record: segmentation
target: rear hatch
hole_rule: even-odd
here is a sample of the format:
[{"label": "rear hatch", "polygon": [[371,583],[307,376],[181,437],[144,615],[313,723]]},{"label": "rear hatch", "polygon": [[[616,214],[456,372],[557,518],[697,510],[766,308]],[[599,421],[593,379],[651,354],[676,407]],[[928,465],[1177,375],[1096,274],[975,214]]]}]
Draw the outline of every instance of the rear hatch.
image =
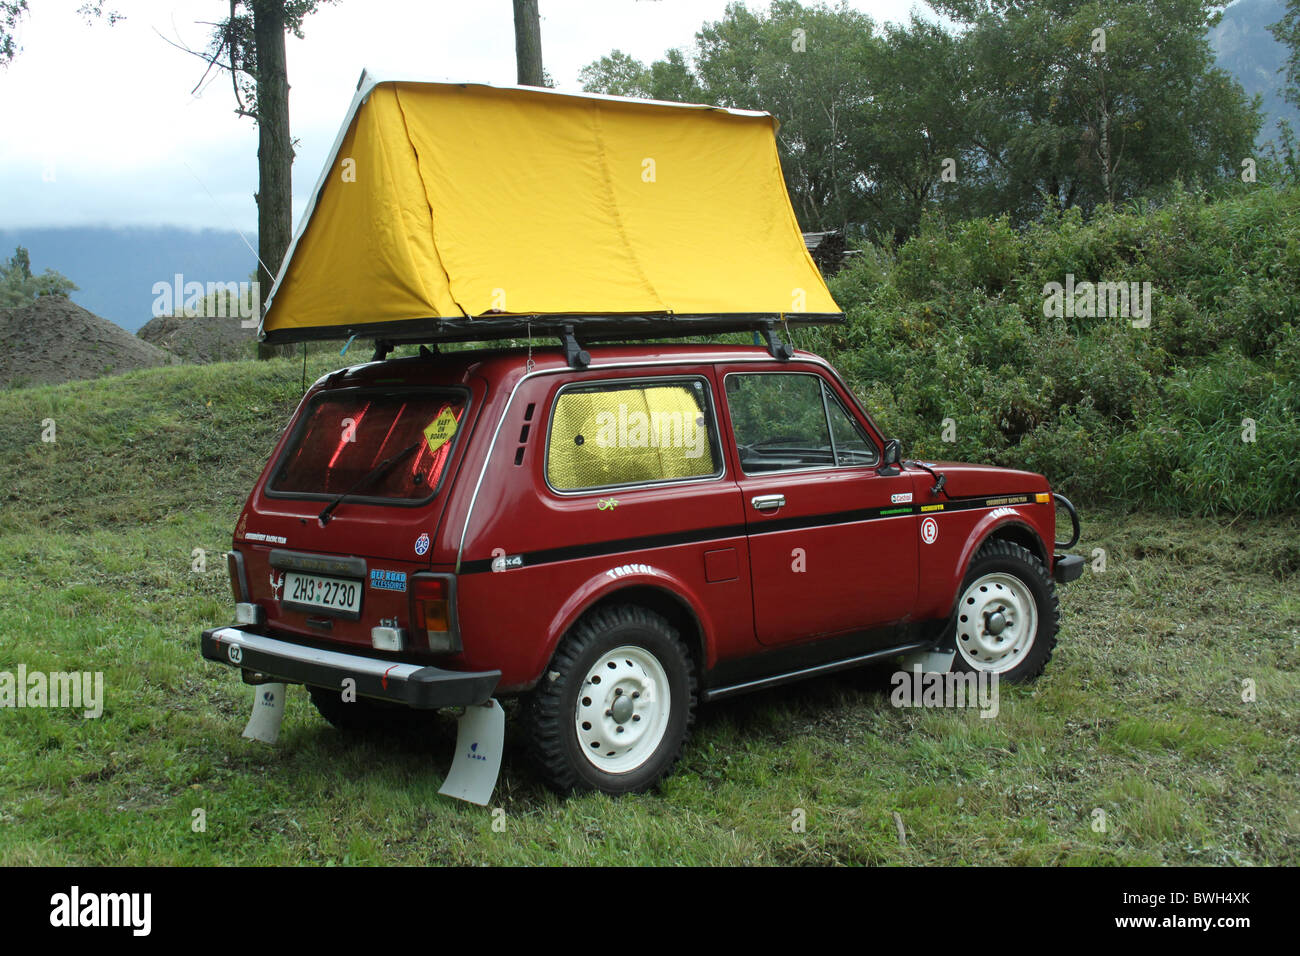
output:
[{"label": "rear hatch", "polygon": [[251,599],[261,607],[271,628],[330,644],[343,643],[371,648],[373,626],[407,628],[415,576],[450,558],[438,546],[438,529],[478,404],[468,387],[362,384],[351,387],[322,389],[304,402],[251,497],[235,533],[235,549],[242,554]]}]

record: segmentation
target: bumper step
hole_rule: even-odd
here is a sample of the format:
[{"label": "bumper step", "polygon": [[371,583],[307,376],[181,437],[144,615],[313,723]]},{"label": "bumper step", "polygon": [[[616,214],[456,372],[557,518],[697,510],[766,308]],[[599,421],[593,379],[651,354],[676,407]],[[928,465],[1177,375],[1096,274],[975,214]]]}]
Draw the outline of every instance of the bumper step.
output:
[{"label": "bumper step", "polygon": [[204,631],[201,640],[201,654],[205,659],[262,675],[280,682],[342,689],[344,679],[354,679],[357,696],[399,703],[417,709],[480,705],[491,698],[501,677],[500,671],[462,672],[308,647],[254,633],[237,627],[222,627]]}]

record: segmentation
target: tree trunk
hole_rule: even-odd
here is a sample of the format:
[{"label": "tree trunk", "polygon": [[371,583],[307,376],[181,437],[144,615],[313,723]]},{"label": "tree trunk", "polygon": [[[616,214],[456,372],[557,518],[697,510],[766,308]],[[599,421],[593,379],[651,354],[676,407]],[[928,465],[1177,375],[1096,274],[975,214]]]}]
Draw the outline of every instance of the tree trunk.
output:
[{"label": "tree trunk", "polygon": [[517,81],[519,85],[544,87],[538,0],[513,0],[517,70]]},{"label": "tree trunk", "polygon": [[[254,13],[254,39],[256,59],[257,119],[259,132],[258,243],[258,278],[263,301],[268,296],[292,238],[292,208],[291,171],[293,156],[289,125],[287,68],[283,0],[255,0],[251,5]],[[279,353],[276,347],[259,344],[258,358],[269,358]]]}]

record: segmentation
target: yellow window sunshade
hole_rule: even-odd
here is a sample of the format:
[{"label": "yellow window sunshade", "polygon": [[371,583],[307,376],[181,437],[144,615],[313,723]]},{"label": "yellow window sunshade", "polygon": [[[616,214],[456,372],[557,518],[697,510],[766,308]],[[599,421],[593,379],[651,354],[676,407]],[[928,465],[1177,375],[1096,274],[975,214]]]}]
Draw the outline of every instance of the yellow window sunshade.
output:
[{"label": "yellow window sunshade", "polygon": [[786,192],[776,148],[774,119],[768,114],[519,88],[364,79],[271,294],[260,332],[268,342],[388,335],[413,339],[440,320],[485,327],[512,316],[608,316],[765,316],[792,321],[840,313],[808,253]]}]

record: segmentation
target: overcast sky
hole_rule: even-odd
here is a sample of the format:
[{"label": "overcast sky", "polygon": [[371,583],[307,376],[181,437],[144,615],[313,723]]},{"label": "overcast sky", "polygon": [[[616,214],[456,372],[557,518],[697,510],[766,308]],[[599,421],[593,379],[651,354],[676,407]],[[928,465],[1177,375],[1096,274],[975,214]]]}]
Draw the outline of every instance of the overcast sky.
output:
[{"label": "overcast sky", "polygon": [[[203,71],[202,61],[168,45],[162,37],[199,49],[206,44],[207,29],[198,22],[219,20],[228,6],[224,0],[111,0],[107,5],[127,16],[115,25],[87,24],[74,12],[83,0],[37,0],[19,28],[20,55],[0,76],[0,228],[82,225],[168,225],[256,230],[257,132],[251,120],[235,117],[229,75],[218,76],[197,93],[190,93]],[[515,75],[511,0],[342,0],[307,19],[304,40],[288,38],[291,126],[300,143],[294,167],[295,225],[335,137],[362,68],[430,78],[513,84]],[[726,0],[540,0],[544,64],[559,88],[576,89],[580,67],[616,48],[648,62],[672,47],[689,47],[701,23],[721,17]],[[879,22],[905,20],[913,7],[927,9],[915,0],[851,0]]]}]

